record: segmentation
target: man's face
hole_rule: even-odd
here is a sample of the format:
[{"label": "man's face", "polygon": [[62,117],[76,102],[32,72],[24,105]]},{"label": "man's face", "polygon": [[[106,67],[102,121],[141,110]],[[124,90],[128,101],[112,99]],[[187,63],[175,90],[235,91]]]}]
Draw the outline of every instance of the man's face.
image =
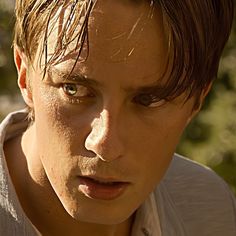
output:
[{"label": "man's face", "polygon": [[[167,42],[163,32],[162,17],[159,8],[152,11],[148,3],[144,1],[140,3],[130,3],[126,1],[112,1],[99,1],[92,12],[89,27],[89,52],[87,60],[79,60],[71,76],[67,78],[76,58],[73,53],[51,67],[44,80],[41,79],[41,72],[38,67],[28,75],[31,80],[33,108],[35,112],[35,121],[32,127],[34,148],[52,187],[66,210],[71,216],[78,220],[103,224],[113,224],[121,222],[128,218],[140,205],[161,180],[170,162],[182,132],[192,115],[193,100],[183,103],[183,96],[169,102],[162,100],[151,100],[152,96],[159,95],[148,92],[143,88],[153,86],[161,77],[165,69],[167,58]],[[54,47],[58,36],[54,31],[49,38],[49,53]],[[85,44],[82,56],[87,53]],[[163,80],[160,84],[160,89],[164,89]]]}]

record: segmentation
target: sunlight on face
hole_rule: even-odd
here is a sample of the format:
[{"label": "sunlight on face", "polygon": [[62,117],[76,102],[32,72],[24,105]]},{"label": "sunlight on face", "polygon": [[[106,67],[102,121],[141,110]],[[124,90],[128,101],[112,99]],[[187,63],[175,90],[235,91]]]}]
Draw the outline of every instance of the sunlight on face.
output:
[{"label": "sunlight on face", "polygon": [[[98,1],[92,12],[89,25],[89,52],[87,60],[80,60],[72,74],[68,77],[76,57],[73,53],[51,66],[44,80],[40,79],[40,69],[31,72],[33,97],[33,108],[35,112],[35,121],[31,128],[34,132],[38,153],[37,157],[42,162],[43,168],[54,190],[67,212],[76,219],[83,221],[104,224],[115,224],[126,220],[139,206],[160,181],[164,174],[170,162],[183,130],[191,117],[193,101],[189,101],[183,105],[183,97],[179,97],[172,101],[167,101],[159,97],[159,93],[165,88],[161,79],[166,67],[167,55],[167,44],[164,33],[161,11],[156,6],[153,11],[145,0],[134,4],[128,1]],[[53,32],[49,38],[49,52],[53,51],[59,34]],[[151,88],[160,80],[158,90],[154,93]]]}]

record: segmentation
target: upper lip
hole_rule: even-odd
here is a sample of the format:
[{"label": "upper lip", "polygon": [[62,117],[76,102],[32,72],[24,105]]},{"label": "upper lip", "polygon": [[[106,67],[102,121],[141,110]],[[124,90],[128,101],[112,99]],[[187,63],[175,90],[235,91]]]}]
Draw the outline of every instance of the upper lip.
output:
[{"label": "upper lip", "polygon": [[128,181],[125,181],[118,178],[110,177],[102,177],[90,175],[83,175],[79,176],[79,177],[91,179],[98,182],[105,183],[128,183]]}]

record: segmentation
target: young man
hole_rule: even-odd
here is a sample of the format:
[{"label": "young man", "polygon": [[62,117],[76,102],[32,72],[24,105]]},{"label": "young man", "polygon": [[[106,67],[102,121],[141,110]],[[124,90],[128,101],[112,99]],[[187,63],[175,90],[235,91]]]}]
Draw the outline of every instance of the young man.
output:
[{"label": "young man", "polygon": [[105,236],[150,235],[155,236],[236,235],[236,218],[235,199],[224,182],[210,170],[174,154],[175,149],[181,135],[186,126],[198,111],[217,73],[220,56],[229,35],[233,14],[233,0],[215,0],[197,1],[100,0],[95,1],[85,0],[66,1],[58,0],[16,0],[16,20],[14,50],[15,61],[18,72],[18,83],[28,109],[10,114],[2,123],[0,127],[1,148],[0,169],[1,176],[0,213],[0,235],[8,236],[17,235],[62,235]]}]

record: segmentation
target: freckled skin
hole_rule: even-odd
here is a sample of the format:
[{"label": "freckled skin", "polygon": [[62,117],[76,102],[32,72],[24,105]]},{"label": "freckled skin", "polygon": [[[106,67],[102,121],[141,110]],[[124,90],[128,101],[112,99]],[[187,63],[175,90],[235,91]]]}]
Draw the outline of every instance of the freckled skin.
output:
[{"label": "freckled skin", "polygon": [[[40,79],[41,71],[39,67],[30,72],[32,91],[31,106],[35,112],[35,121],[23,136],[22,145],[26,156],[31,178],[44,189],[44,194],[53,199],[43,204],[46,209],[49,205],[68,225],[72,226],[70,230],[76,229],[85,232],[90,227],[100,233],[108,232],[106,228],[118,230],[123,225],[130,227],[130,217],[160,181],[168,167],[180,137],[184,129],[193,115],[192,111],[193,103],[192,99],[183,104],[183,96],[155,107],[148,107],[133,102],[133,98],[141,86],[149,86],[157,81],[161,76],[165,67],[167,51],[167,43],[164,34],[160,9],[156,8],[151,17],[148,17],[150,10],[148,3],[144,2],[138,4],[110,1],[98,1],[91,15],[91,21],[89,25],[89,55],[86,61],[78,63],[76,69],[96,81],[99,85],[87,89],[93,94],[93,98],[86,98],[81,102],[70,103],[67,95],[61,86],[62,82],[59,75],[54,73],[43,80]],[[111,201],[96,200],[87,197],[78,190],[78,175],[88,175],[92,174],[108,178],[112,178],[130,183],[122,195]],[[70,56],[66,61],[53,65],[56,69],[66,73],[71,67],[75,58]],[[51,34],[49,41],[49,50],[54,49],[53,44],[56,40],[56,34]],[[35,202],[39,207],[42,203],[39,197]],[[50,218],[51,225],[57,224]],[[27,146],[30,139],[31,147]]]}]

